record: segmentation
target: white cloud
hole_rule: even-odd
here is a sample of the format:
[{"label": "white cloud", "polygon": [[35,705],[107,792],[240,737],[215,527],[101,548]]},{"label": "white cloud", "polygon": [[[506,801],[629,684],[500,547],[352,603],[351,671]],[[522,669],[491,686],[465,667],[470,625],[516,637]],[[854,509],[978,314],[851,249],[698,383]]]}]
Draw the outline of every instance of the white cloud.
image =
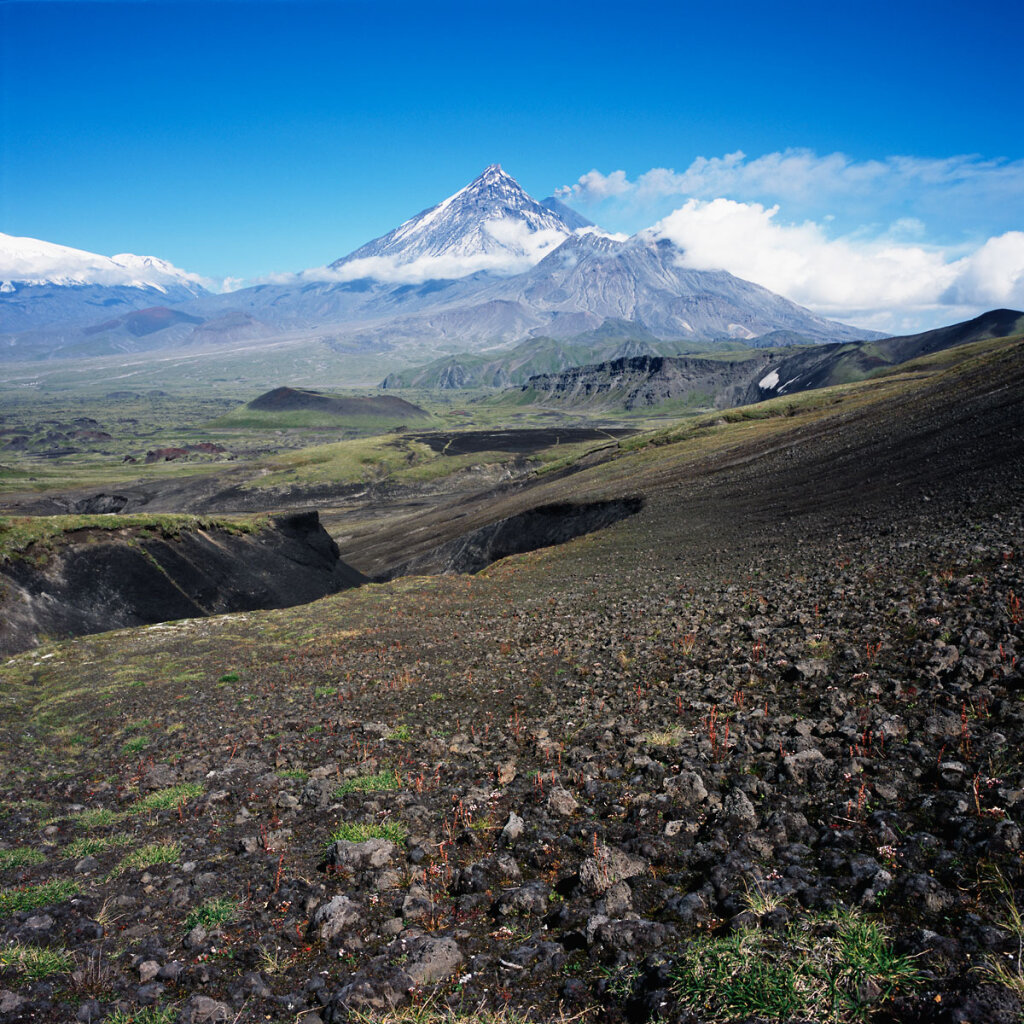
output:
[{"label": "white cloud", "polygon": [[280,284],[315,281],[339,283],[368,278],[391,284],[407,283],[414,284],[429,280],[458,279],[480,272],[508,275],[523,272],[536,264],[538,259],[529,254],[513,255],[506,253],[480,253],[467,256],[449,254],[438,256],[424,256],[408,262],[402,262],[394,257],[368,257],[351,260],[337,267],[321,267],[308,269],[296,274],[279,274],[261,278],[257,283],[275,283]]},{"label": "white cloud", "polygon": [[289,283],[300,281],[346,282],[369,277],[387,283],[421,283],[428,280],[457,279],[481,272],[506,276],[524,272],[534,266],[568,237],[565,231],[553,229],[532,230],[527,223],[514,219],[495,218],[481,225],[482,239],[472,239],[470,252],[461,252],[454,248],[439,255],[424,255],[411,260],[396,256],[375,256],[352,259],[336,267],[322,267],[306,270],[297,275],[273,275],[262,279],[257,283]]},{"label": "white cloud", "polygon": [[617,170],[606,176],[595,169],[581,176],[576,185],[559,188],[556,193],[560,198],[573,199],[580,199],[586,202],[598,201],[630,192],[635,188],[635,184],[628,181],[625,171]]},{"label": "white cloud", "polygon": [[957,277],[944,299],[955,304],[976,304],[1024,309],[1024,231],[1011,231],[986,241],[984,245],[959,262]]},{"label": "white cloud", "polygon": [[708,202],[692,198],[651,230],[684,248],[683,264],[698,269],[723,269],[762,285],[823,314],[882,329],[912,329],[941,309],[940,322],[973,315],[992,306],[1024,307],[1024,233],[1010,230],[966,254],[929,245],[901,243],[889,232],[872,238],[854,234],[831,239],[820,224],[810,221],[790,225],[778,221],[779,207],[719,198]]},{"label": "white cloud", "polygon": [[750,159],[741,150],[719,157],[697,157],[683,173],[669,168],[652,168],[631,181],[622,169],[606,175],[595,169],[581,176],[576,183],[556,190],[561,199],[590,204],[622,196],[643,204],[665,197],[730,198],[764,198],[824,202],[836,196],[867,195],[876,203],[916,187],[947,192],[953,189],[964,196],[1024,196],[1024,161],[986,160],[969,154],[937,159],[893,155],[881,160],[858,161],[840,152],[820,156],[809,149],[790,149]]},{"label": "white cloud", "polygon": [[568,235],[566,231],[552,228],[536,230],[532,230],[526,222],[515,218],[497,218],[484,222],[483,231],[506,251],[510,262],[518,262],[520,256],[531,260],[530,265],[537,263],[545,255],[564,241]]},{"label": "white cloud", "polygon": [[938,158],[903,156],[858,160],[840,152],[820,155],[809,149],[790,149],[750,158],[740,151],[714,157],[699,157],[682,171],[656,166],[630,179],[622,169],[606,174],[593,169],[557,192],[562,199],[588,208],[589,215],[608,226],[635,231],[661,216],[656,229],[685,247],[689,266],[725,269],[778,292],[821,313],[885,330],[914,330],[971,316],[994,306],[1024,307],[1024,239],[1019,229],[1024,219],[1024,160],[984,159],[973,154]]}]

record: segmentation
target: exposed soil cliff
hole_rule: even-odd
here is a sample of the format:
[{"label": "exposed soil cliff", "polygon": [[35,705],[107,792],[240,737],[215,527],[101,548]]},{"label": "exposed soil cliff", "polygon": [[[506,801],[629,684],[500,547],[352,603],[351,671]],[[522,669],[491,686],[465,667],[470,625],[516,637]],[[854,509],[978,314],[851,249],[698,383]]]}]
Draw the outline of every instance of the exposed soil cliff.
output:
[{"label": "exposed soil cliff", "polygon": [[552,400],[574,406],[584,405],[615,406],[628,410],[658,405],[669,400],[690,401],[694,404],[728,408],[742,403],[750,382],[766,369],[771,358],[767,356],[734,362],[690,357],[641,356],[617,359],[596,365],[575,367],[558,373],[531,377],[524,390],[536,391],[545,403]]},{"label": "exposed soil cliff", "polygon": [[494,522],[442,544],[391,569],[382,576],[386,579],[392,579],[403,575],[477,572],[501,558],[561,543],[605,527],[640,511],[644,501],[639,497],[629,497],[618,500],[578,503],[562,502],[544,505]]},{"label": "exposed soil cliff", "polygon": [[63,535],[46,554],[33,548],[0,566],[0,655],[31,648],[44,637],[71,636],[163,621],[262,608],[279,608],[307,602],[364,582],[365,577],[339,560],[337,547],[322,527],[315,512],[277,517],[264,529],[251,533],[234,533],[225,529],[187,530],[170,537],[142,529],[79,530]]}]

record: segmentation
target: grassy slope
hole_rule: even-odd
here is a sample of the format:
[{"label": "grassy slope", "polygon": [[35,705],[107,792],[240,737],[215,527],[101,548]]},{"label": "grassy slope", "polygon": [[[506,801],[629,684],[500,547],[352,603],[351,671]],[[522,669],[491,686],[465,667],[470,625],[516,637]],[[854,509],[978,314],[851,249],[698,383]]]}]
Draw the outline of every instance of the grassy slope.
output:
[{"label": "grassy slope", "polygon": [[13,558],[27,556],[38,562],[70,535],[90,531],[136,533],[148,532],[165,537],[174,537],[184,531],[216,529],[234,533],[254,533],[265,527],[268,521],[265,517],[232,518],[206,517],[178,514],[110,514],[106,515],[63,515],[43,517],[16,517],[0,516],[0,564]]}]

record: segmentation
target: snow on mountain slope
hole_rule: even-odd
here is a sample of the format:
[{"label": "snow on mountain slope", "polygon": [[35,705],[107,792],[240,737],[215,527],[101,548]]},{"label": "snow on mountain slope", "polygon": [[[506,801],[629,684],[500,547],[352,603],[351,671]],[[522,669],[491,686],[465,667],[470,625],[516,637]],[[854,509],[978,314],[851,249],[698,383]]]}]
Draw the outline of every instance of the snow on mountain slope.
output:
[{"label": "snow on mountain slope", "polygon": [[200,276],[182,270],[162,259],[125,253],[109,257],[37,239],[0,233],[0,333],[11,334],[71,323],[104,321],[138,309],[184,303],[209,294]]},{"label": "snow on mountain slope", "polygon": [[609,319],[638,325],[661,339],[738,340],[750,342],[771,331],[788,330],[805,342],[856,340],[872,334],[825,319],[764,288],[723,271],[698,271],[682,266],[682,251],[670,241],[642,232],[623,241],[591,229],[575,233],[528,271],[513,276],[469,278],[425,296],[403,295],[400,304],[385,292],[374,301],[375,315],[386,314],[374,325],[360,325],[360,337],[391,341],[442,338],[449,342],[496,343],[540,335],[563,339],[596,328]]},{"label": "snow on mountain slope", "polygon": [[0,233],[0,293],[10,294],[17,285],[55,285],[64,286],[99,285],[154,289],[166,293],[170,287],[185,289],[195,296],[206,291],[200,276],[182,270],[157,257],[122,254],[109,257],[33,238],[13,236]]},{"label": "snow on mountain slope", "polygon": [[443,278],[460,278],[483,270],[503,274],[523,272],[568,238],[575,228],[561,212],[533,200],[497,163],[486,168],[473,182],[435,206],[420,213],[388,233],[364,245],[329,266],[336,281],[370,277],[380,280],[413,282]]}]

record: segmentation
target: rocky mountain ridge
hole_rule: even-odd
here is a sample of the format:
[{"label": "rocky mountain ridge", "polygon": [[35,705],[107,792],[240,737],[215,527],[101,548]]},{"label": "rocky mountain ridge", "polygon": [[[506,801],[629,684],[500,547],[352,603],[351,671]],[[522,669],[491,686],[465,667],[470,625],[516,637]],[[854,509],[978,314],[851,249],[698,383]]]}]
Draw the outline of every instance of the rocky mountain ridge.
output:
[{"label": "rocky mountain ridge", "polygon": [[614,408],[630,410],[673,402],[724,409],[865,378],[872,373],[922,356],[976,341],[1007,336],[1024,331],[1024,313],[1012,310],[994,310],[968,321],[920,334],[865,342],[766,351],[752,357],[730,361],[687,356],[674,357],[651,355],[619,358],[597,364],[572,367],[559,372],[532,376],[522,387],[522,393],[544,404]]},{"label": "rocky mountain ridge", "polygon": [[[474,181],[440,203],[416,215],[398,227],[328,265],[332,271],[353,271],[352,277],[372,276],[390,273],[411,280],[442,276],[438,272],[442,267],[460,277],[471,270],[498,270],[523,269],[566,239],[575,230],[560,212],[561,204],[549,206],[533,199],[497,163],[486,168]],[[421,265],[422,272],[411,271],[412,265]]]}]

